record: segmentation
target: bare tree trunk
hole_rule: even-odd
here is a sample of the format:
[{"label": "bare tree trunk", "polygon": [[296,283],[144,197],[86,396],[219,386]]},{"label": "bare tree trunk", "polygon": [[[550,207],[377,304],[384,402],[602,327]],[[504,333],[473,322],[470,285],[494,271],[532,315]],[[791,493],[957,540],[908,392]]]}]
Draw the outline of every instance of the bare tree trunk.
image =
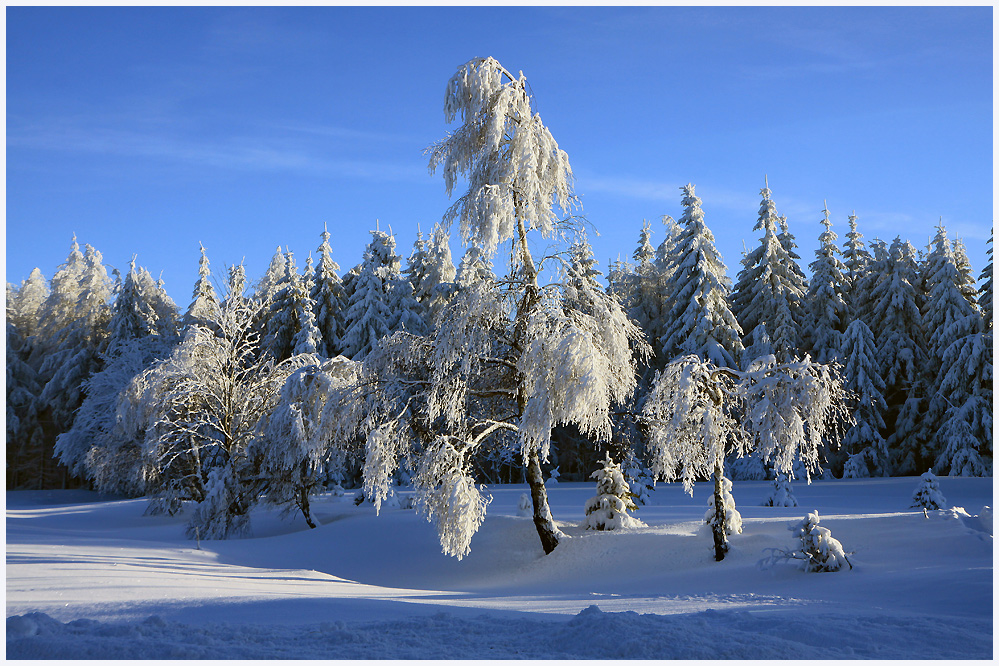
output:
[{"label": "bare tree trunk", "polygon": [[316,528],[316,525],[312,519],[310,512],[310,508],[308,492],[306,488],[303,487],[299,489],[300,495],[300,504],[303,515],[307,524],[311,528]]},{"label": "bare tree trunk", "polygon": [[716,461],[714,473],[714,492],[713,496],[715,516],[712,526],[716,562],[724,559],[725,554],[729,549],[726,531],[727,518],[723,494],[724,490],[722,481],[723,477],[723,464],[720,456]]},{"label": "bare tree trunk", "polygon": [[301,478],[303,482],[299,489],[299,504],[306,522],[309,527],[315,529],[316,525],[311,518],[310,507],[309,492],[305,482],[308,478],[308,473],[307,464],[304,460],[301,465]]},{"label": "bare tree trunk", "polygon": [[533,520],[541,541],[545,554],[550,554],[558,544],[561,534],[554,522],[548,502],[546,488],[544,484],[538,453],[534,451],[529,455],[526,473],[527,481],[531,491],[534,513]]},{"label": "bare tree trunk", "polygon": [[[540,299],[540,291],[537,281],[537,270],[529,249],[524,221],[518,219],[518,237],[514,242],[513,253],[520,255],[521,268],[524,278],[524,297],[518,306],[514,329],[514,346],[522,353],[526,349],[527,327],[528,318]],[[555,525],[552,517],[542,474],[538,451],[534,450],[527,455],[526,480],[530,488],[534,512],[533,519],[546,555],[550,554],[558,544],[561,533]],[[518,376],[517,402],[519,415],[523,416],[526,406],[526,392],[523,376]]]}]

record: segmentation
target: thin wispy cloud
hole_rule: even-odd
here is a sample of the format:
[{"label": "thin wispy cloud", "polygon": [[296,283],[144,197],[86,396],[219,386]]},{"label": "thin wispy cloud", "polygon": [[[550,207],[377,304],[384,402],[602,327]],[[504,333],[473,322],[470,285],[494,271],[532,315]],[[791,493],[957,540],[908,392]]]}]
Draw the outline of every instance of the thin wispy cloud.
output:
[{"label": "thin wispy cloud", "polygon": [[175,134],[136,129],[83,126],[74,122],[57,121],[43,124],[29,124],[13,127],[7,134],[8,147],[22,149],[87,153],[117,158],[139,158],[219,169],[267,171],[291,171],[389,181],[401,180],[424,181],[428,179],[426,169],[419,157],[408,163],[355,159],[326,155],[272,136],[233,136],[207,139],[179,136]]},{"label": "thin wispy cloud", "polygon": [[604,193],[636,199],[654,201],[671,201],[677,199],[677,194],[680,184],[669,182],[628,177],[602,176],[589,174],[581,175],[577,174],[575,190],[585,198],[587,193]]}]

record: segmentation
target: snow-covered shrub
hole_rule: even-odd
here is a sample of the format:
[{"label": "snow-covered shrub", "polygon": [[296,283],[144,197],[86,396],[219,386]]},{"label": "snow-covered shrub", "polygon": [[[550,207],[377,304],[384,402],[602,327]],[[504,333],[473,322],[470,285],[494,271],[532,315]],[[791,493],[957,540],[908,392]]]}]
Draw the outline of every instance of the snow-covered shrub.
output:
[{"label": "snow-covered shrub", "polygon": [[763,506],[780,507],[797,507],[798,503],[793,493],[790,481],[786,475],[779,473],[773,481],[773,488],[770,495],[764,503]]},{"label": "snow-covered shrub", "polygon": [[632,516],[627,512],[637,510],[632,494],[619,465],[611,459],[608,453],[601,469],[597,470],[590,476],[597,480],[597,495],[589,499],[585,506],[586,517],[583,523],[584,529],[607,530],[644,526],[642,522]]},{"label": "snow-covered shrub", "polygon": [[937,478],[930,469],[921,476],[921,480],[912,497],[911,508],[923,508],[932,510],[936,510],[946,508],[947,502],[940,490]]},{"label": "snow-covered shrub", "polygon": [[[725,528],[725,534],[738,534],[742,532],[742,522],[741,515],[736,508],[735,500],[731,492],[733,485],[729,478],[721,476],[721,499],[725,512],[724,524]],[[708,500],[709,508],[704,517],[704,522],[715,530],[717,524],[716,499],[714,493]]]}]

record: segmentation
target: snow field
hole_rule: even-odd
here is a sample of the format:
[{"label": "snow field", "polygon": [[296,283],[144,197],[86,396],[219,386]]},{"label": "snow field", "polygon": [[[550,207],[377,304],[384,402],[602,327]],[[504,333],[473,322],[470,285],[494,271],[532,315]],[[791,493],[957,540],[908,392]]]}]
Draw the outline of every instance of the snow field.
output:
[{"label": "snow field", "polygon": [[[770,481],[736,482],[733,490],[745,532],[731,537],[731,550],[724,561],[715,563],[710,535],[701,522],[711,485],[697,484],[691,499],[678,484],[659,485],[650,504],[635,513],[648,527],[607,533],[583,530],[583,505],[593,494],[593,483],[561,483],[548,487],[553,513],[567,537],[551,555],[543,556],[531,519],[515,515],[524,486],[488,487],[494,499],[468,556],[460,561],[443,555],[434,529],[412,510],[354,507],[351,496],[317,498],[314,514],[321,526],[309,531],[300,517],[283,521],[271,509],[254,511],[252,538],[198,543],[183,538],[185,517],[143,516],[143,500],[110,500],[82,491],[7,492],[7,658],[686,658],[989,658],[992,653],[992,517],[980,508],[992,503],[992,479],[939,478],[949,504],[967,509],[924,513],[907,507],[917,478],[795,482],[799,508],[758,507],[770,491]],[[797,543],[787,527],[816,509],[825,525],[851,554],[854,570],[808,575],[789,563],[760,571],[764,548],[793,548]]]}]

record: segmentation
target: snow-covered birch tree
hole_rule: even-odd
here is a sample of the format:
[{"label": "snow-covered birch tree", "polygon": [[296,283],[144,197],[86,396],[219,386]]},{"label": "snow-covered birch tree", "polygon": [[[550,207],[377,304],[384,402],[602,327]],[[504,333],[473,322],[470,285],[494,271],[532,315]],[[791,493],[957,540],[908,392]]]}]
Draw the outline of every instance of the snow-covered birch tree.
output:
[{"label": "snow-covered birch tree", "polygon": [[687,492],[692,494],[694,480],[712,475],[714,479],[714,500],[715,520],[711,523],[716,559],[720,561],[728,550],[727,521],[716,517],[729,515],[731,507],[726,506],[727,481],[723,474],[726,451],[739,455],[755,452],[778,473],[793,475],[794,463],[800,459],[808,474],[819,467],[819,451],[824,438],[839,439],[839,420],[847,418],[846,395],[842,382],[831,367],[814,363],[807,357],[780,364],[772,354],[759,358],[744,371],[718,367],[690,354],[672,362],[658,375],[642,411],[649,428],[649,448],[655,474],[665,481],[681,480]]},{"label": "snow-covered birch tree", "polygon": [[531,249],[531,238],[562,238],[570,226],[569,212],[576,204],[569,161],[532,107],[525,77],[512,75],[493,58],[476,58],[461,66],[446,86],[445,119],[463,124],[429,149],[431,172],[442,172],[449,195],[462,177],[469,186],[444,215],[445,224],[456,223],[474,261],[489,260],[503,244],[509,248],[508,274],[502,279],[464,280],[459,273],[459,289],[439,320],[431,338],[397,332],[366,358],[359,385],[327,403],[335,406],[335,437],[362,436],[366,445],[365,490],[378,507],[387,494],[387,479],[414,438],[423,448],[416,471],[417,505],[436,523],[444,552],[460,557],[468,552],[470,539],[483,518],[486,504],[470,475],[469,458],[481,447],[496,443],[517,448],[531,490],[534,520],[545,553],[553,551],[561,536],[548,504],[540,463],[548,458],[551,429],[560,424],[574,424],[585,434],[604,440],[611,434],[610,406],[627,398],[636,386],[633,347],[641,346],[641,334],[614,299],[580,281],[582,288],[569,296],[562,284],[539,284],[539,263]]}]

